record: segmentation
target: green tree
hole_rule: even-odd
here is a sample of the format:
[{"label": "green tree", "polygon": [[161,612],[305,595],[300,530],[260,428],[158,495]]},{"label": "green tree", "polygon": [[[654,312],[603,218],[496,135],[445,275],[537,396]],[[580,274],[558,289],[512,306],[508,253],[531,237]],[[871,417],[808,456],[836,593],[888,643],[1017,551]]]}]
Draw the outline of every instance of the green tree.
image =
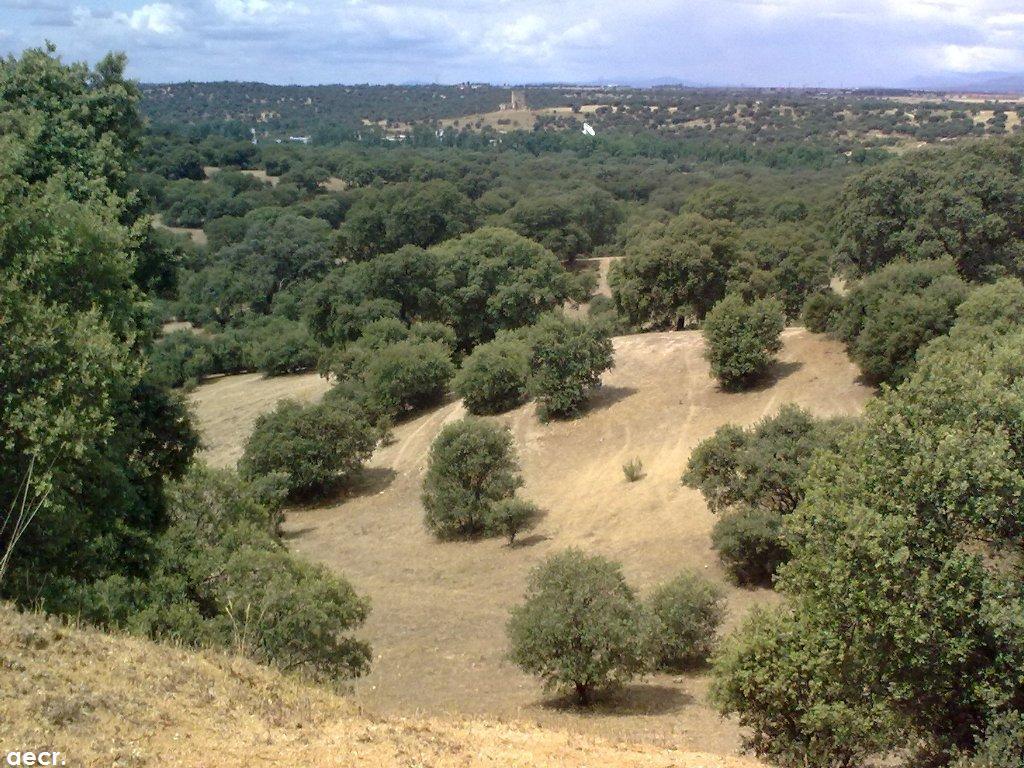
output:
[{"label": "green tree", "polygon": [[947,332],[955,322],[957,308],[967,295],[967,286],[957,274],[951,261],[895,262],[867,277],[849,293],[839,322],[839,333],[851,356],[868,378],[874,382],[895,384],[903,380],[913,368],[917,350],[930,340]]},{"label": "green tree", "polygon": [[653,223],[642,229],[628,240],[624,259],[612,264],[609,281],[616,308],[633,326],[656,329],[679,329],[690,321],[701,321],[714,304],[725,295],[728,269],[736,260],[736,228],[728,222],[708,220],[694,214],[686,214],[668,223]]},{"label": "green tree", "polygon": [[455,329],[461,350],[468,350],[480,343],[490,341],[498,331],[515,329],[533,324],[543,313],[561,306],[569,296],[572,282],[553,254],[542,246],[506,229],[484,228],[434,247],[437,264],[436,291],[439,310],[435,318]]},{"label": "green tree", "polygon": [[445,426],[431,446],[422,497],[425,510],[425,524],[432,533],[443,539],[477,536],[486,532],[499,502],[510,500],[522,483],[510,432],[483,419],[467,418]]},{"label": "green tree", "polygon": [[670,581],[656,589],[648,601],[649,610],[658,622],[656,638],[658,648],[657,663],[659,668],[671,671],[682,671],[706,662],[716,645],[717,632],[725,613],[725,599],[722,590],[713,583],[693,572],[683,572]]},{"label": "green tree", "polygon": [[786,521],[786,539],[793,552],[776,585],[788,600],[780,610],[752,619],[732,643],[719,666],[716,697],[724,711],[735,713],[752,731],[752,747],[782,765],[855,765],[872,755],[904,754],[916,764],[943,765],[983,747],[978,740],[1024,697],[1024,682],[1019,673],[1024,657],[1020,618],[1024,613],[1019,557],[1024,536],[1024,513],[1019,502],[1024,486],[1020,361],[1024,339],[1019,331],[982,340],[938,339],[919,355],[918,365],[905,382],[869,405],[862,427],[848,432],[835,452],[823,454],[812,464],[804,501]]},{"label": "green tree", "polygon": [[529,391],[538,401],[541,418],[566,418],[578,414],[585,404],[590,391],[600,385],[601,374],[614,366],[614,353],[611,341],[605,332],[586,323],[555,314],[544,315],[530,331],[530,368]]},{"label": "green tree", "polygon": [[530,370],[530,347],[524,340],[515,336],[499,334],[496,340],[477,346],[464,361],[454,383],[455,392],[462,398],[468,411],[476,415],[496,414],[509,410],[521,404],[526,396]]},{"label": "green tree", "polygon": [[256,478],[273,473],[286,474],[289,493],[295,496],[307,496],[322,493],[345,484],[358,474],[376,446],[378,434],[358,410],[335,403],[327,403],[305,407],[294,401],[284,400],[274,410],[259,417],[247,442],[239,465],[245,477]]},{"label": "green tree", "polygon": [[[84,64],[62,65],[51,47],[0,60],[0,335],[0,494],[0,509],[9,510],[27,482],[28,497],[40,500],[39,511],[15,548],[0,594],[54,611],[68,609],[76,593],[115,573],[145,573],[152,556],[155,535],[167,524],[163,483],[183,472],[198,444],[183,403],[143,380],[151,327],[137,278],[148,282],[149,267],[140,271],[140,249],[147,240],[128,178],[141,127],[136,86],[123,78],[124,57],[107,56],[94,69]],[[12,539],[10,526],[0,532],[0,551],[6,551]]]},{"label": "green tree", "polygon": [[785,315],[781,304],[773,299],[760,300],[747,304],[739,296],[732,294],[716,304],[705,320],[703,330],[706,346],[706,356],[710,363],[712,373],[726,389],[739,389],[766,373],[781,345],[780,335],[785,325]]},{"label": "green tree", "polygon": [[572,691],[580,705],[590,705],[595,692],[628,682],[652,669],[657,645],[654,639],[654,623],[623,577],[620,566],[599,556],[589,556],[576,548],[552,556],[534,569],[530,575],[524,604],[513,608],[508,626],[512,661],[524,671],[541,677],[546,689]]}]

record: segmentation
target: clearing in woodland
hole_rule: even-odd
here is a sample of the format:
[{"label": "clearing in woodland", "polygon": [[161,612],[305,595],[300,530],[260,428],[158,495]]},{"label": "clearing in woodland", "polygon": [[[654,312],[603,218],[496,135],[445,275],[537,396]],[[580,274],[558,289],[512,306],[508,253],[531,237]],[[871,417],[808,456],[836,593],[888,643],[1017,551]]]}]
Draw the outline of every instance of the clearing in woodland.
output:
[{"label": "clearing in woodland", "polygon": [[[545,519],[512,550],[499,539],[439,544],[423,528],[420,492],[429,446],[443,425],[464,415],[460,402],[451,402],[395,428],[395,443],[376,451],[360,486],[344,498],[315,508],[290,511],[285,527],[287,544],[293,551],[343,573],[374,605],[364,633],[375,649],[372,673],[354,684],[354,699],[367,710],[386,716],[447,715],[520,720],[614,739],[734,755],[741,742],[736,724],[721,719],[705,702],[707,674],[655,675],[630,686],[586,715],[562,706],[507,660],[505,625],[510,607],[521,601],[529,569],[552,553],[573,545],[621,561],[627,578],[642,596],[686,567],[726,585],[726,578],[711,547],[709,536],[714,520],[698,492],[680,485],[679,479],[693,447],[725,423],[750,424],[792,402],[822,416],[858,413],[872,394],[837,342],[795,327],[783,334],[784,347],[768,381],[748,393],[723,393],[709,375],[699,331],[655,333],[615,338],[616,368],[606,374],[588,412],[575,421],[540,424],[532,404],[496,418],[511,428],[526,483],[520,494],[545,509]],[[232,464],[250,420],[293,387],[306,398],[316,395],[313,376],[264,380],[231,377],[200,387],[194,395],[212,463]],[[774,600],[772,591],[728,587],[727,631],[754,605]],[[639,482],[626,483],[621,467],[634,456],[643,460],[645,475]],[[230,418],[230,409],[237,407],[244,417]]]}]

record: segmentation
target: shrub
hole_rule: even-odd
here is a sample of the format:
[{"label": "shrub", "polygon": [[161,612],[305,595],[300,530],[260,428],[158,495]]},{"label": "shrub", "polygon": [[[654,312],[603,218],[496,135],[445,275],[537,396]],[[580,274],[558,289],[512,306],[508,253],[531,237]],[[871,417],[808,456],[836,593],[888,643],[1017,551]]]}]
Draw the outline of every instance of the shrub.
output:
[{"label": "shrub", "polygon": [[623,465],[623,472],[626,479],[630,483],[635,482],[643,477],[643,462],[638,458],[632,458]]},{"label": "shrub", "polygon": [[286,473],[288,492],[294,496],[304,496],[325,492],[345,484],[360,470],[375,448],[377,433],[361,413],[351,406],[329,403],[305,407],[293,401],[282,401],[273,412],[258,417],[253,432],[246,443],[240,467],[247,477],[257,477],[273,473]]},{"label": "shrub", "polygon": [[775,299],[760,300],[747,304],[738,296],[731,294],[714,306],[705,319],[703,332],[706,343],[706,356],[710,363],[712,373],[726,389],[738,389],[764,374],[772,362],[774,354],[781,349],[780,335],[785,325],[785,316],[781,304]]},{"label": "shrub", "polygon": [[477,346],[464,362],[455,380],[454,389],[463,399],[468,412],[479,415],[500,413],[518,406],[526,396],[529,372],[529,349],[526,343],[509,335],[499,334],[498,338],[491,342]]},{"label": "shrub", "polygon": [[492,505],[486,526],[489,533],[506,536],[510,547],[514,546],[516,537],[519,533],[530,530],[535,527],[541,515],[540,509],[535,505],[529,502],[514,498],[505,498]]},{"label": "shrub", "polygon": [[712,531],[712,544],[730,575],[741,585],[770,585],[777,568],[788,559],[789,554],[782,535],[782,516],[777,512],[761,508],[741,507],[720,517]]},{"label": "shrub", "polygon": [[149,377],[153,382],[167,387],[194,386],[205,376],[215,372],[217,365],[210,341],[189,330],[179,330],[171,333],[153,345],[149,361]]},{"label": "shrub", "polygon": [[530,335],[531,349],[529,390],[538,400],[541,418],[559,418],[570,417],[580,412],[591,389],[600,385],[600,375],[614,365],[612,342],[605,332],[585,323],[550,313],[543,317],[532,330]]},{"label": "shrub", "polygon": [[694,573],[684,572],[655,591],[648,602],[652,614],[658,621],[658,666],[669,671],[681,671],[704,663],[714,648],[718,628],[724,618],[725,602],[723,592],[718,586]]},{"label": "shrub", "polygon": [[474,536],[487,532],[488,523],[493,519],[494,507],[500,501],[511,499],[522,482],[509,431],[478,418],[467,418],[444,427],[431,446],[422,497],[425,510],[425,524],[430,531],[442,539]]},{"label": "shrub", "polygon": [[253,333],[252,348],[252,356],[260,370],[270,375],[282,375],[310,370],[316,367],[319,356],[319,349],[304,323],[276,318]]},{"label": "shrub", "polygon": [[397,417],[402,416],[409,412],[436,404],[443,398],[454,372],[450,350],[438,341],[414,341],[406,340],[380,348],[366,362],[360,377],[368,406],[371,412]]},{"label": "shrub", "polygon": [[843,298],[833,291],[815,293],[809,296],[803,307],[802,318],[805,327],[813,333],[830,333],[836,330],[843,303]]},{"label": "shrub", "polygon": [[912,262],[895,262],[865,278],[847,297],[839,324],[839,335],[846,344],[850,355],[868,379],[874,382],[895,385],[907,377],[913,368],[918,350],[932,339],[946,333],[955,322],[958,305],[967,297],[968,286],[957,274],[953,263],[947,260]]},{"label": "shrub", "polygon": [[983,739],[977,746],[976,751],[973,755],[964,757],[955,763],[955,768],[1018,768],[1024,764],[1024,713],[1012,711],[995,718],[987,730]]},{"label": "shrub", "polygon": [[785,514],[793,511],[803,496],[803,485],[815,451],[833,447],[844,420],[818,420],[800,407],[790,404],[747,429],[730,424],[718,429],[714,435],[702,441],[691,454],[682,482],[701,491],[712,512],[721,512],[738,505],[756,506]]},{"label": "shrub", "polygon": [[512,660],[524,671],[539,676],[547,689],[573,691],[580,705],[590,704],[594,691],[627,682],[652,668],[654,655],[653,622],[624,579],[619,565],[599,556],[589,556],[577,549],[571,549],[549,558],[531,572],[524,604],[514,608],[508,625]]}]

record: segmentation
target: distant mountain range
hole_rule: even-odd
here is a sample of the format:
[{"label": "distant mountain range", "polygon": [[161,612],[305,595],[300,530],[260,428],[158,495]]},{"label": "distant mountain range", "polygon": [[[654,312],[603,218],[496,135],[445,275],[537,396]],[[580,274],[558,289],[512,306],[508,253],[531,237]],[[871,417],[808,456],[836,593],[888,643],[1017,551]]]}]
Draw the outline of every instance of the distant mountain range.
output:
[{"label": "distant mountain range", "polygon": [[987,93],[1003,93],[1024,94],[1024,73],[994,72],[982,72],[978,73],[947,73],[923,77],[918,77],[908,81],[907,86],[914,89],[948,91],[961,91]]}]

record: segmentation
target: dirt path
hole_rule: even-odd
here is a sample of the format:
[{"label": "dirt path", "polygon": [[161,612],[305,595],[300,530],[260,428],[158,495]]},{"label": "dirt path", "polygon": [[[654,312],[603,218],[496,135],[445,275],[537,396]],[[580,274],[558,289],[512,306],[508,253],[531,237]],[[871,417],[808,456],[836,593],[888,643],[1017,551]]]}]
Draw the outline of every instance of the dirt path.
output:
[{"label": "dirt path", "polygon": [[[346,501],[314,510],[289,513],[286,527],[288,543],[296,552],[343,572],[374,604],[365,633],[376,650],[372,674],[356,685],[355,697],[367,710],[389,714],[446,713],[522,719],[628,740],[729,754],[739,746],[736,726],[722,720],[703,702],[708,682],[704,675],[657,676],[624,692],[620,700],[586,717],[551,706],[538,684],[508,663],[504,628],[510,606],[520,601],[528,571],[547,555],[572,545],[622,561],[628,578],[643,593],[687,567],[726,583],[708,540],[713,521],[698,492],[680,486],[679,477],[695,444],[726,422],[750,423],[792,401],[823,415],[857,413],[871,395],[838,344],[800,329],[787,329],[774,381],[744,395],[721,392],[709,377],[699,332],[646,334],[615,339],[617,367],[607,375],[590,411],[580,420],[540,425],[530,404],[498,419],[512,428],[526,483],[521,494],[546,510],[547,516],[522,546],[509,550],[500,540],[438,544],[423,529],[419,495],[429,445],[444,423],[462,416],[461,403],[448,404],[395,429],[396,442],[375,454],[362,486]],[[728,588],[730,627],[754,604],[774,600],[770,591]],[[228,445],[242,434],[243,418],[204,429],[217,456],[229,456]],[[635,484],[626,483],[620,466],[632,456],[642,459],[647,476]],[[238,394],[236,400],[250,409],[253,398]],[[224,425],[234,436],[225,440],[216,435]]]}]

